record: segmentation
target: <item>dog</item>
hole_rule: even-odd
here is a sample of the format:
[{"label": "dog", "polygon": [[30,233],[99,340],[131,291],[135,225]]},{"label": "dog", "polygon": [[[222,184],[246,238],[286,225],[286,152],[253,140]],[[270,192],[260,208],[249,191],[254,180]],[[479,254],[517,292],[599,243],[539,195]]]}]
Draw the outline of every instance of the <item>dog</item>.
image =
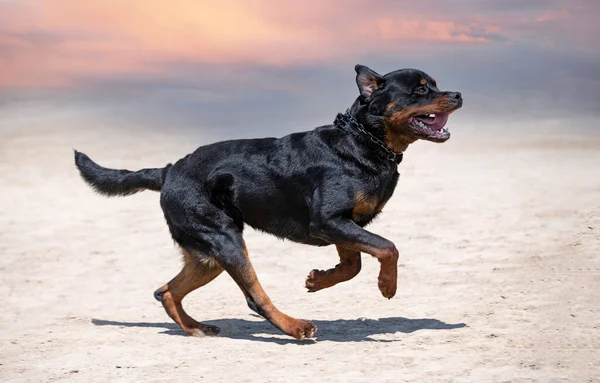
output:
[{"label": "dog", "polygon": [[217,335],[218,327],[197,322],[183,310],[182,301],[187,294],[209,283],[225,270],[241,289],[249,307],[284,333],[299,340],[314,337],[317,329],[312,323],[291,317],[278,310],[263,289],[251,264],[242,234],[245,224],[264,232],[299,243],[316,246],[335,245],[341,262],[327,271],[312,270],[304,283],[308,291],[315,292],[352,279],[361,270],[361,253],[370,254],[380,262],[378,286],[384,298],[391,298],[396,294],[398,251],[393,242],[364,229],[381,211],[394,192],[399,177],[398,166],[407,147],[419,139],[441,143],[451,138],[446,126],[449,114],[463,106],[460,92],[440,91],[433,77],[417,69],[400,69],[382,76],[364,65],[355,65],[356,78],[359,94],[352,106],[343,114],[339,112],[333,124],[277,138],[249,139],[222,141],[200,147],[173,164],[136,171],[108,169],[100,166],[83,153],[75,151],[75,163],[83,179],[99,193],[108,196],[127,196],[143,190],[160,191],[160,204],[171,235],[182,250],[184,265],[180,273],[153,294],[168,314],[186,334],[196,336]]}]

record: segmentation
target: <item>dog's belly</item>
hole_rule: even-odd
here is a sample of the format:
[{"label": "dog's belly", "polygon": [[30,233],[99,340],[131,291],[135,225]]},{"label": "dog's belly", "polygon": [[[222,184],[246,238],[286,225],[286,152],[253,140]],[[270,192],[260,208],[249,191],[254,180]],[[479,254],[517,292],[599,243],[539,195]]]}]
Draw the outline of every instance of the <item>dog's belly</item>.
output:
[{"label": "dog's belly", "polygon": [[309,231],[293,225],[291,222],[287,222],[284,226],[277,227],[272,225],[265,227],[256,226],[249,223],[248,224],[254,228],[273,235],[279,238],[289,240],[298,243],[315,246],[326,246],[331,244],[323,240],[311,236],[308,232]]},{"label": "dog's belly", "polygon": [[242,212],[244,222],[255,229],[268,233],[280,238],[290,240],[299,243],[317,246],[324,246],[329,244],[320,239],[311,236],[309,230],[309,224],[310,222],[308,208],[288,200],[273,198],[258,204],[254,198],[254,203],[242,204],[239,207]]}]

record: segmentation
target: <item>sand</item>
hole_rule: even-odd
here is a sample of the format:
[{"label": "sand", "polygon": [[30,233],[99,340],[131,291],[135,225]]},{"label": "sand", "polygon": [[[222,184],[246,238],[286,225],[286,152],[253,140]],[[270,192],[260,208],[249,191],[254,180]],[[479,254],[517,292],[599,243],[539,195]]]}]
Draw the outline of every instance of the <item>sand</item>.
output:
[{"label": "sand", "polygon": [[226,273],[189,296],[183,303],[193,318],[221,327],[221,336],[208,338],[185,337],[151,294],[180,270],[180,256],[169,235],[154,191],[114,200],[98,196],[81,181],[72,162],[72,147],[83,151],[105,166],[132,169],[165,165],[207,142],[198,136],[120,127],[106,128],[101,119],[54,114],[49,118],[17,110],[0,118],[0,293],[3,298],[0,316],[0,382],[296,382],[492,382],[600,382],[600,139],[568,134],[545,135],[509,133],[477,135],[450,125],[455,136],[445,144],[417,143],[406,153],[396,194],[370,229],[394,241],[401,252],[398,293],[392,300],[383,299],[377,288],[378,262],[365,254],[361,273],[350,281],[316,293],[306,293],[303,280],[312,268],[330,268],[338,262],[334,248],[314,248],[285,241],[247,229],[245,236],[251,258],[264,288],[280,310],[318,325],[317,340],[299,342],[283,335],[248,309],[240,291]]}]

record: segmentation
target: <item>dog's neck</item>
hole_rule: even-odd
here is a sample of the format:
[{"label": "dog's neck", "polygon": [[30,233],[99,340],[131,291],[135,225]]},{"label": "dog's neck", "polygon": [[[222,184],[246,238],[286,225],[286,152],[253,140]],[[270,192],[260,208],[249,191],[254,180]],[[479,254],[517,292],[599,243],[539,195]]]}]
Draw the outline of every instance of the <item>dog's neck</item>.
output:
[{"label": "dog's neck", "polygon": [[375,136],[381,140],[385,142],[386,136],[384,127],[382,122],[380,118],[368,113],[368,104],[364,100],[363,96],[359,96],[355,101],[349,109],[348,114],[354,118],[364,126],[367,131]]},{"label": "dog's neck", "polygon": [[386,143],[387,147],[395,152],[402,153],[407,149],[409,145],[417,140],[417,138],[411,137],[401,133],[402,132],[396,132],[389,128],[386,129],[384,122],[384,118],[380,116],[376,116],[368,112],[369,106],[362,96],[359,96],[348,110],[349,114],[363,125],[367,131],[382,141]]}]

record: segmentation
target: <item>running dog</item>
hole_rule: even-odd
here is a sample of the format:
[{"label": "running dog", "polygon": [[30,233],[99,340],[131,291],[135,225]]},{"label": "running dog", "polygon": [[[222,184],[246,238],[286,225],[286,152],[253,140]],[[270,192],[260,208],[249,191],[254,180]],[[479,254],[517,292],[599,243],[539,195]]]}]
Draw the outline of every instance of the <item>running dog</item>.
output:
[{"label": "running dog", "polygon": [[293,318],[279,311],[262,288],[250,261],[243,237],[244,225],[299,243],[316,246],[335,245],[341,263],[327,271],[311,270],[304,284],[311,293],[354,278],[361,270],[361,253],[371,254],[380,262],[378,286],[384,298],[392,298],[396,294],[398,250],[393,242],[364,229],[381,211],[394,192],[399,177],[398,166],[407,147],[418,139],[443,143],[451,137],[446,125],[449,115],[463,105],[461,93],[439,90],[434,79],[422,71],[414,69],[400,69],[382,76],[365,66],[356,65],[356,81],[360,94],[345,114],[338,114],[333,124],[279,138],[229,140],[203,146],[173,164],[136,171],[108,169],[100,166],[83,153],[75,151],[75,162],[83,179],[99,193],[109,196],[126,196],[145,190],[159,191],[161,207],[172,237],[183,253],[184,266],[180,273],[153,294],[168,314],[186,334],[198,336],[219,334],[217,327],[197,322],[183,310],[182,301],[187,294],[210,282],[225,270],[240,287],[250,308],[286,334],[297,339],[314,337],[317,328],[309,322]]}]

